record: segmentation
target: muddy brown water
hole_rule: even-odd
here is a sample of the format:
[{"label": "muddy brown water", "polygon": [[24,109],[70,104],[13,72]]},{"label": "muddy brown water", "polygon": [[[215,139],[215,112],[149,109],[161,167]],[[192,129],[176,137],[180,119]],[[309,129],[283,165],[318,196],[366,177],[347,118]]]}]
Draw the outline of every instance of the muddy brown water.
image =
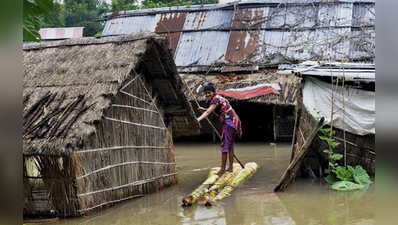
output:
[{"label": "muddy brown water", "polygon": [[338,192],[330,190],[325,182],[315,179],[299,179],[285,191],[275,194],[273,190],[278,182],[288,164],[290,155],[290,144],[279,143],[275,146],[271,146],[270,143],[237,143],[236,154],[242,163],[255,162],[261,167],[250,179],[236,189],[231,196],[223,200],[220,204],[210,207],[199,205],[188,207],[181,207],[182,198],[204,181],[210,168],[219,166],[221,156],[218,144],[206,143],[175,143],[176,152],[175,152],[179,175],[179,184],[149,195],[119,204],[113,207],[83,218],[60,220],[58,224],[82,224],[86,225],[125,224],[150,224],[167,225],[190,224],[234,224],[238,225],[255,224],[306,224],[334,224],[338,225],[345,224],[375,224],[375,185],[373,184],[365,190],[350,192]]}]

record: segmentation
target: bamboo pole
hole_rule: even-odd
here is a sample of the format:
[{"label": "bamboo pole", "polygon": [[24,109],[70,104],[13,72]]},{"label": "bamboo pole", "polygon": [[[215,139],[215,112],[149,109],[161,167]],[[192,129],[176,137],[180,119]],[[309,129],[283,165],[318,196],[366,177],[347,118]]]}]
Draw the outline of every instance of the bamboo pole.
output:
[{"label": "bamboo pole", "polygon": [[301,111],[300,104],[297,104],[295,108],[295,119],[293,135],[292,140],[291,154],[290,158],[290,162],[292,162],[293,159],[295,154],[294,152],[295,148],[296,141],[297,137],[297,132],[299,123],[299,119],[301,114]]},{"label": "bamboo pole", "polygon": [[[181,79],[187,88],[191,96],[194,100],[198,108],[200,107],[200,106],[195,97],[190,89],[188,85],[182,77],[181,78]],[[222,140],[222,138],[218,131],[217,130],[213,125],[210,120],[209,120],[207,116],[206,119],[209,124],[213,129],[215,133],[216,133],[220,140]],[[244,168],[244,166],[235,154],[234,153],[234,158],[235,158],[242,168]]]}]

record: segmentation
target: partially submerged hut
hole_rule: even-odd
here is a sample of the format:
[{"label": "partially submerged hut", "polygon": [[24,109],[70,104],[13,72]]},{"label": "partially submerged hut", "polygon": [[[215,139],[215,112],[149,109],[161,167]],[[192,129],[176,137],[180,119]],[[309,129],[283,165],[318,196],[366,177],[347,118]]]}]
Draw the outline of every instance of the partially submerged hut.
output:
[{"label": "partially submerged hut", "polygon": [[[203,94],[203,85],[210,82],[214,83],[217,91],[228,99],[242,120],[244,133],[242,140],[251,141],[255,140],[268,141],[290,141],[293,135],[294,118],[293,115],[294,109],[297,103],[296,99],[301,90],[300,78],[291,74],[289,75],[279,75],[276,71],[270,69],[263,73],[257,73],[249,75],[233,75],[226,77],[220,75],[216,76],[191,75],[187,74],[181,75],[188,85],[188,88],[193,92],[195,97],[203,107],[208,107],[208,103]],[[202,133],[209,135],[213,133],[212,129],[207,123],[202,123]],[[211,122],[221,129],[221,124],[215,116]],[[185,89],[188,96],[188,90]]]},{"label": "partially submerged hut", "polygon": [[319,117],[323,117],[330,127],[332,126],[335,133],[332,138],[341,144],[332,150],[345,156],[341,164],[354,166],[360,165],[371,175],[375,176],[375,64],[363,63],[353,63],[331,62],[327,63],[313,62],[305,62],[296,68],[289,71],[303,78],[303,93],[298,98],[298,106],[295,112],[295,131],[292,144],[292,150],[290,164],[275,190],[283,190],[298,177],[323,178],[324,172],[328,167],[328,155],[322,151],[328,148],[328,144],[319,137],[323,135],[319,131]]},{"label": "partially submerged hut", "polygon": [[165,39],[151,33],[138,34],[104,38],[78,38],[58,42],[24,45],[23,54],[23,216],[77,216],[84,215],[115,203],[140,196],[177,183],[177,174],[172,136],[198,134],[199,127],[190,104],[182,91],[182,84]]},{"label": "partially submerged hut", "polygon": [[[154,32],[169,39],[174,59],[181,76],[187,74],[187,80],[197,80],[189,84],[191,89],[195,90],[209,80],[213,80],[220,91],[229,88],[250,88],[254,85],[282,83],[279,98],[272,95],[251,100],[238,100],[233,103],[236,109],[242,108],[240,115],[243,123],[243,139],[250,138],[257,140],[288,140],[292,138],[294,123],[294,108],[297,102],[294,98],[300,90],[298,83],[291,75],[284,78],[265,78],[271,74],[277,76],[281,74],[272,71],[308,60],[326,60],[331,61],[343,58],[353,61],[373,61],[375,54],[375,0],[326,1],[316,0],[264,0],[260,1],[240,1],[221,4],[212,4],[123,11],[105,14],[106,23],[102,35],[107,36],[118,35],[142,30]],[[203,133],[208,133],[212,130],[203,123]],[[285,93],[290,93],[293,99],[285,101]],[[253,122],[254,117],[263,121]],[[215,76],[222,76],[218,81]],[[276,99],[268,102],[268,98]],[[200,75],[196,78],[189,78]]]}]

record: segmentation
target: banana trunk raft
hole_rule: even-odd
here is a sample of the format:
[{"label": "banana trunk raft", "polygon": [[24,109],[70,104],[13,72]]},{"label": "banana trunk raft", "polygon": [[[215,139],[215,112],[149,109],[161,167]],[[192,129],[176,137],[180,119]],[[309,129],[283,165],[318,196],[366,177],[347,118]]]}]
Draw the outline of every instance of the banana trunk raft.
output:
[{"label": "banana trunk raft", "polygon": [[215,204],[231,194],[232,191],[249,178],[258,170],[259,166],[255,162],[245,163],[244,169],[238,164],[234,162],[233,168],[233,172],[227,172],[221,175],[216,174],[220,167],[216,167],[211,169],[206,180],[204,182],[188,195],[184,197],[182,201],[184,206],[190,206],[199,202],[203,203],[207,206],[211,206]]}]

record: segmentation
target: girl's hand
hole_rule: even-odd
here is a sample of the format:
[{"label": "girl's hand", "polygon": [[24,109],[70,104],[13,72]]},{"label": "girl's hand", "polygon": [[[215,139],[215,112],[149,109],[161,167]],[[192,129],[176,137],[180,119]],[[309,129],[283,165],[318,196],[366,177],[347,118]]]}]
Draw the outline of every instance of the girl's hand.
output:
[{"label": "girl's hand", "polygon": [[208,109],[201,107],[199,107],[198,110],[202,112],[202,113],[206,111]]}]

